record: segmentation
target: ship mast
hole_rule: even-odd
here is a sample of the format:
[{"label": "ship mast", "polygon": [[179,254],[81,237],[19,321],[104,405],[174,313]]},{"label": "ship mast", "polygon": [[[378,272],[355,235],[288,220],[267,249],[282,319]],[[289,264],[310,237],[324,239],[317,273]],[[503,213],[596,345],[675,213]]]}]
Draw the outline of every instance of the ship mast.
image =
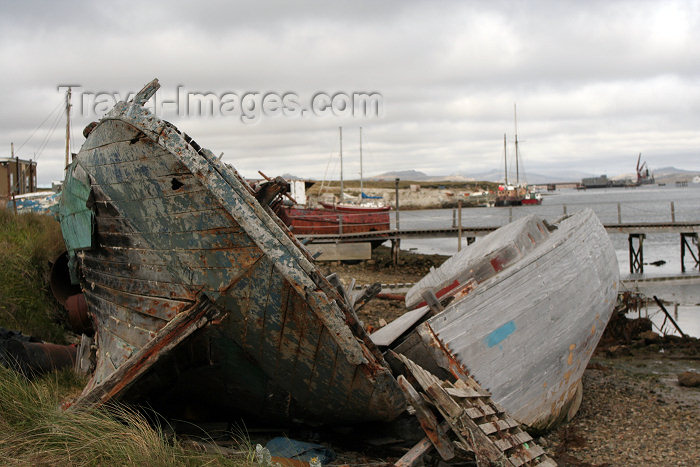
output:
[{"label": "ship mast", "polygon": [[362,143],[362,127],[359,128],[360,144],[360,202],[362,201],[363,191],[363,164]]},{"label": "ship mast", "polygon": [[71,89],[69,86],[66,93],[66,105],[65,109],[66,113],[66,135],[65,158],[65,170],[67,171],[68,166],[70,163],[70,119],[71,97]]},{"label": "ship mast", "polygon": [[507,148],[506,135],[504,132],[504,162],[505,184],[506,188],[508,186],[507,169]]},{"label": "ship mast", "polygon": [[342,203],[344,199],[344,191],[343,172],[343,168],[342,145],[342,127],[339,127],[339,132],[340,150],[339,155],[340,153],[340,202]]},{"label": "ship mast", "polygon": [[515,135],[515,149],[516,171],[516,186],[519,186],[519,169],[518,152],[518,148],[517,125],[517,110],[515,102],[514,105],[514,113]]}]

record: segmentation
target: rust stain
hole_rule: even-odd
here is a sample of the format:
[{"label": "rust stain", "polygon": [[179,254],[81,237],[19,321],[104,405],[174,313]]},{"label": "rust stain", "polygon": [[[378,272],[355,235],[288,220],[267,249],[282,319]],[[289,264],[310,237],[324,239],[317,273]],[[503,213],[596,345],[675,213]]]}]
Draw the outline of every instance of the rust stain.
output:
[{"label": "rust stain", "polygon": [[506,261],[505,261],[501,258],[497,256],[497,257],[494,258],[490,260],[490,264],[491,264],[495,272],[499,272],[500,271],[505,267]]}]

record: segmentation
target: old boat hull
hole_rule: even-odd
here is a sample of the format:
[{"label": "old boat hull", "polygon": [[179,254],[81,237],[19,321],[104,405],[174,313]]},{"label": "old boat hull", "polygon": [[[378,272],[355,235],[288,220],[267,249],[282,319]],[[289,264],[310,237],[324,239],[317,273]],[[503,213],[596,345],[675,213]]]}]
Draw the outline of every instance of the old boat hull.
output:
[{"label": "old boat hull", "polygon": [[410,336],[395,349],[434,371],[456,375],[469,372],[483,387],[490,389],[494,399],[519,421],[535,429],[547,430],[576,412],[581,395],[581,377],[610,317],[617,295],[619,276],[617,261],[612,245],[603,227],[592,211],[586,209],[562,221],[546,239],[516,262],[475,287],[468,295],[456,299],[444,310],[417,327]]},{"label": "old boat hull", "polygon": [[477,284],[483,282],[521,259],[526,254],[537,246],[543,243],[550,235],[549,229],[543,220],[533,215],[529,215],[500,228],[452,256],[437,269],[425,276],[407,292],[405,300],[406,306],[410,309],[425,305],[423,295],[427,292],[434,293],[437,298],[442,298],[459,292],[472,281]]},{"label": "old boat hull", "polygon": [[281,206],[278,210],[278,214],[284,223],[289,226],[295,235],[305,235],[363,233],[375,231],[385,231],[390,230],[390,221],[388,212],[374,211],[349,211],[291,206]]},{"label": "old boat hull", "polygon": [[257,201],[248,185],[231,169],[170,124],[155,117],[142,107],[159,86],[155,80],[128,103],[121,102],[93,128],[70,168],[60,206],[61,224],[69,253],[73,279],[79,281],[96,325],[97,366],[75,407],[122,399],[145,399],[157,406],[168,401],[218,407],[218,416],[230,408],[273,420],[294,417],[342,421],[391,420],[405,408],[403,397],[383,358],[355,321],[345,301],[320,274],[309,257],[271,210]]}]

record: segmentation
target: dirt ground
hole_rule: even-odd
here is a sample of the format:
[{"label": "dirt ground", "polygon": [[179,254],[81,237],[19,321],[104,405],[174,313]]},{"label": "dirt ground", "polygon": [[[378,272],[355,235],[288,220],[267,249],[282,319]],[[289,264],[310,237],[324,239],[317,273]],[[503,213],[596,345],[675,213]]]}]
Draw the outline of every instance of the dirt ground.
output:
[{"label": "dirt ground", "polygon": [[[697,338],[684,341],[678,338],[646,339],[637,336],[642,329],[635,330],[612,337],[606,335],[583,376],[584,395],[581,407],[575,418],[555,431],[536,439],[560,465],[601,466],[634,465],[700,465],[700,389],[678,386],[677,373],[690,370],[700,372],[700,346]],[[370,262],[352,265],[342,264],[327,264],[328,272],[336,272],[347,285],[353,276],[359,284],[416,282],[432,268],[438,266],[447,258],[443,256],[417,255],[401,251],[401,264],[397,267],[391,266],[388,249],[380,247]],[[406,310],[401,300],[374,299],[359,315],[365,324],[378,328],[380,318],[390,322]],[[365,463],[375,465],[395,460],[401,453],[388,448],[378,459],[376,450],[360,452],[341,450],[343,456],[333,463]]]}]

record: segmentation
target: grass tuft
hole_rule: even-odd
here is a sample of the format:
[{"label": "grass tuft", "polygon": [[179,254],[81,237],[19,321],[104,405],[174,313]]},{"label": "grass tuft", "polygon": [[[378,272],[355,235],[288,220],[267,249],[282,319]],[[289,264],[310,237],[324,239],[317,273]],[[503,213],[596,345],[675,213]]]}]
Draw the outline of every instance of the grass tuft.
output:
[{"label": "grass tuft", "polygon": [[85,382],[69,370],[50,374],[34,381],[29,381],[14,371],[0,367],[0,457],[5,465],[70,465],[74,466],[115,465],[181,466],[200,465],[250,465],[248,454],[233,458],[188,450],[173,436],[168,437],[160,425],[152,426],[143,415],[124,406],[116,405],[107,408],[75,411],[63,411],[59,406],[64,397],[77,395]]},{"label": "grass tuft", "polygon": [[60,312],[60,307],[51,294],[48,282],[50,268],[49,262],[55,259],[65,248],[58,222],[50,216],[31,213],[16,215],[10,210],[0,208],[0,284],[0,326],[19,331],[55,343],[65,343],[65,331],[56,319]]}]

